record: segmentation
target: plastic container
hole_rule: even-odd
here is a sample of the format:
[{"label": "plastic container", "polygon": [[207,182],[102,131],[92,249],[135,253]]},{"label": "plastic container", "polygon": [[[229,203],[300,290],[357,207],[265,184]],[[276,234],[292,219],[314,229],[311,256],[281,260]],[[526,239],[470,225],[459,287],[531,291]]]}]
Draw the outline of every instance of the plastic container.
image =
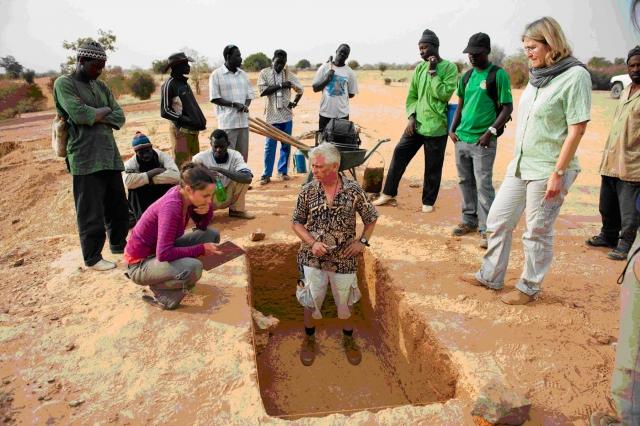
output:
[{"label": "plastic container", "polygon": [[227,199],[227,195],[226,190],[220,178],[216,178],[215,198],[218,203],[222,203],[226,201]]},{"label": "plastic container", "polygon": [[458,107],[458,104],[448,104],[447,107],[447,131],[450,132],[454,117]]},{"label": "plastic container", "polygon": [[300,150],[296,150],[293,157],[295,170],[296,173],[304,174],[307,173],[306,160],[305,156],[304,155]]}]

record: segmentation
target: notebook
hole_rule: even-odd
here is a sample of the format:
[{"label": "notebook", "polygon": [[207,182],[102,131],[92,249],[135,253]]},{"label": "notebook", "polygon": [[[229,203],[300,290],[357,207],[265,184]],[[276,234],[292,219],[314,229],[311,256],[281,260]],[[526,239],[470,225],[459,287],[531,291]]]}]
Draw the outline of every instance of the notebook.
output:
[{"label": "notebook", "polygon": [[231,241],[227,241],[223,243],[218,245],[218,247],[222,252],[222,254],[206,255],[199,258],[203,264],[203,268],[206,270],[210,270],[219,266],[227,262],[245,254],[245,251],[240,247],[235,244]]}]

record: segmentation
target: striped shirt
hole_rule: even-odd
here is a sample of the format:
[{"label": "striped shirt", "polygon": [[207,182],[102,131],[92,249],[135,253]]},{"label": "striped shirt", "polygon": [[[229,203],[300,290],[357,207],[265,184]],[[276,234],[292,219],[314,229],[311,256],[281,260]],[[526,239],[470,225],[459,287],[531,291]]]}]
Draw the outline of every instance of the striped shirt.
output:
[{"label": "striped shirt", "polygon": [[[285,68],[282,72],[276,73],[273,67],[262,69],[258,78],[258,87],[260,94],[270,86],[281,84],[285,81],[290,81],[293,89],[284,89],[267,96],[265,104],[265,119],[269,124],[280,123],[285,123],[292,120],[292,112],[288,107],[291,100],[291,90],[293,90],[298,94],[302,94],[304,89],[296,76]],[[277,94],[279,92],[282,94],[279,101]]]},{"label": "striped shirt", "polygon": [[[254,99],[255,95],[247,75],[243,70],[239,69],[234,73],[227,69],[226,65],[222,65],[211,73],[209,80],[210,101],[221,98],[228,101],[244,104],[247,99]],[[234,108],[216,105],[216,111],[218,122],[218,128],[223,129],[227,129],[248,128],[248,113],[243,112],[239,112]]]}]

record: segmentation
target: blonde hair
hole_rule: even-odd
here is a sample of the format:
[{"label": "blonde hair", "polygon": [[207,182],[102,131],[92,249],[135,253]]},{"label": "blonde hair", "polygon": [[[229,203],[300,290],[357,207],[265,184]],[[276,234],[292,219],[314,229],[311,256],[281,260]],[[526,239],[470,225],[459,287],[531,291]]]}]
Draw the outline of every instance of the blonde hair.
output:
[{"label": "blonde hair", "polygon": [[522,36],[522,42],[526,37],[549,46],[550,50],[545,56],[545,64],[548,66],[553,65],[560,60],[572,55],[572,50],[558,22],[553,17],[544,17],[527,25]]}]

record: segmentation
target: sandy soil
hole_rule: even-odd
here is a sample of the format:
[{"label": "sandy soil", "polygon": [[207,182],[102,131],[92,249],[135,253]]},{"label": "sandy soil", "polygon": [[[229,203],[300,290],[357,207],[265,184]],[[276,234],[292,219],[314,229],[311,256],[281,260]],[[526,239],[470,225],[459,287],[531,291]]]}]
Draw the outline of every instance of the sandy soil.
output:
[{"label": "sandy soil", "polygon": [[[183,310],[160,312],[139,301],[144,290],[125,279],[122,258],[105,252],[105,258],[118,260],[119,269],[102,274],[83,268],[77,238],[70,178],[61,160],[54,158],[48,142],[51,112],[43,112],[0,123],[0,269],[0,345],[0,419],[10,424],[76,424],[93,423],[138,424],[251,424],[280,422],[267,414],[286,409],[286,399],[276,399],[278,406],[260,396],[259,377],[252,342],[247,265],[240,259],[205,274]],[[466,285],[457,278],[462,273],[476,270],[482,255],[477,236],[454,238],[449,233],[458,221],[460,201],[452,145],[447,150],[442,188],[434,214],[420,214],[420,189],[409,185],[422,182],[422,152],[411,162],[401,186],[397,207],[383,207],[370,252],[385,269],[386,283],[394,292],[398,320],[385,323],[398,338],[398,353],[411,362],[412,347],[424,342],[442,345],[458,376],[454,399],[448,403],[297,420],[298,424],[371,424],[469,424],[472,401],[482,383],[494,376],[524,389],[533,403],[530,424],[585,424],[591,411],[607,408],[615,345],[607,341],[618,334],[618,286],[615,281],[623,265],[606,259],[604,250],[587,249],[583,240],[599,230],[597,168],[611,118],[605,93],[594,93],[593,118],[578,152],[583,170],[568,197],[558,222],[554,264],[545,282],[541,298],[531,306],[515,307],[502,304],[494,292]],[[248,247],[269,243],[296,243],[288,223],[302,176],[290,181],[255,187],[247,195],[247,207],[259,217],[247,222],[230,219],[225,212],[217,212],[213,224],[224,236]],[[394,146],[405,125],[403,107],[407,84],[385,86],[379,79],[360,82],[362,92],[352,100],[352,119],[363,127],[366,148],[372,146],[377,138],[391,137],[393,141],[379,148],[388,168]],[[158,115],[158,98],[126,106],[127,124],[116,136],[124,158],[132,154],[129,142],[136,130],[144,131],[162,150],[169,147],[167,125]],[[308,86],[294,120],[294,135],[306,132],[316,127],[319,98]],[[289,322],[285,332],[274,337],[272,365],[295,364],[299,344]],[[494,176],[499,185],[512,154],[515,123],[511,122],[500,142]],[[382,394],[376,389],[351,401],[351,408],[402,403],[392,385]],[[262,172],[263,137],[251,135],[249,164],[257,178]],[[506,291],[510,290],[518,276],[523,262],[521,247],[516,242],[512,252]],[[327,351],[338,351],[336,329],[329,323],[319,332]],[[375,364],[375,351],[363,330],[364,358]],[[320,408],[298,391],[308,389],[308,382],[293,390],[310,411]],[[246,237],[258,227],[268,235],[264,243],[251,243]],[[211,129],[217,124],[204,95],[200,98]],[[366,375],[378,365],[364,364],[352,374]],[[256,99],[250,110],[261,117],[264,102]],[[351,388],[347,385],[330,391],[336,400]],[[371,375],[372,383],[383,383],[390,375]],[[288,279],[281,283],[291,290],[295,284]],[[201,148],[207,148],[207,136],[201,135]],[[319,365],[332,369],[331,362],[319,360]],[[410,343],[403,338],[422,335]],[[425,334],[417,334],[415,323]]]}]

